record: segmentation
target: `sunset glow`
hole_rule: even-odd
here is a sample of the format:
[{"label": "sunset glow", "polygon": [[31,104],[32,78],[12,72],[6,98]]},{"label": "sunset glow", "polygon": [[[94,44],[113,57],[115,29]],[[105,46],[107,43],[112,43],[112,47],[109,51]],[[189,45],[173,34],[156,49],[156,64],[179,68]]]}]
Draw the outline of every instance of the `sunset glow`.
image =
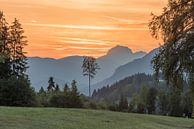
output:
[{"label": "sunset glow", "polygon": [[21,22],[25,31],[25,34],[28,38],[28,46],[26,49],[28,56],[34,56],[58,58],[75,55],[89,55],[97,57],[104,55],[108,50],[116,45],[122,45],[127,46],[134,51],[149,51],[159,46],[159,41],[153,39],[149,32],[148,23],[151,18],[149,13],[153,12],[157,14],[161,12],[163,7],[167,4],[167,0],[15,0],[11,1],[5,0],[0,0],[1,4],[0,10],[3,10],[6,17],[9,23],[12,22],[15,17]]}]

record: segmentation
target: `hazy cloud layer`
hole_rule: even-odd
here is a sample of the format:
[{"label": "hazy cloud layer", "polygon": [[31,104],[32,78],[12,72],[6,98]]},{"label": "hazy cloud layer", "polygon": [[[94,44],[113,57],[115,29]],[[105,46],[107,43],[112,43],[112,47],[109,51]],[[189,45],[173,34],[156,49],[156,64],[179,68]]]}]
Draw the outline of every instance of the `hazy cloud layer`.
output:
[{"label": "hazy cloud layer", "polygon": [[147,24],[150,17],[150,13],[153,12],[159,14],[167,2],[167,0],[96,0],[27,0],[13,0],[15,1],[0,0],[1,5],[0,9],[4,11],[7,19],[10,23],[16,16],[21,22],[28,37],[29,45],[26,50],[29,56],[36,56],[60,58],[60,57],[72,55],[83,55],[87,54],[95,56],[99,56],[105,54],[108,49],[118,44],[128,46],[134,51],[142,50],[149,51],[153,48],[158,46],[159,42],[155,40],[150,36]]}]

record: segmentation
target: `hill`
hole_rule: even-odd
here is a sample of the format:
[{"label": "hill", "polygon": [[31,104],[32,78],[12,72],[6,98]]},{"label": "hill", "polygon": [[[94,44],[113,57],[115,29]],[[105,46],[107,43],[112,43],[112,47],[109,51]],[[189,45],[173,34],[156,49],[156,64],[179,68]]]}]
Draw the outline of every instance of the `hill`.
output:
[{"label": "hill", "polygon": [[148,115],[138,114],[122,113],[106,111],[85,110],[77,109],[73,109],[39,108],[20,108],[0,107],[0,129],[192,129],[194,126],[194,120],[192,119],[179,118],[160,116]]},{"label": "hill", "polygon": [[[83,58],[82,56],[70,56],[72,57],[67,57],[59,59],[46,58],[34,57],[28,58],[28,64],[29,68],[27,72],[31,81],[33,88],[34,86],[36,90],[39,90],[41,86],[46,88],[49,76],[53,76],[55,80],[60,86],[64,86],[64,83],[69,83],[74,79],[79,82],[78,83],[78,87],[81,92],[85,92],[88,84],[87,83],[87,78],[82,76],[82,69],[81,69]],[[143,57],[146,53],[144,52],[139,52],[133,53],[128,47],[120,46],[115,46],[115,47],[109,50],[106,55],[103,56],[98,58],[97,61],[99,64],[101,69],[99,70],[97,75],[96,76],[92,81],[93,84],[103,80],[104,79],[112,75],[116,68],[122,65],[134,60],[135,59]]]},{"label": "hill", "polygon": [[105,86],[104,87],[99,89],[94,92],[92,97],[96,100],[98,101],[102,101],[104,100],[110,102],[114,102],[119,100],[121,96],[122,95],[128,98],[131,98],[133,94],[138,92],[142,86],[150,87],[154,87],[158,89],[163,89],[167,88],[166,85],[166,83],[161,81],[160,83],[156,83],[155,79],[154,77],[150,75],[146,75],[145,73],[139,73],[125,78],[111,85]]},{"label": "hill", "polygon": [[136,59],[117,68],[113,74],[113,75],[102,81],[97,83],[92,86],[94,88],[92,89],[97,89],[107,85],[110,85],[122,79],[124,79],[124,78],[138,73],[142,73],[151,74],[153,73],[152,68],[151,61],[154,56],[158,51],[158,49],[155,49],[153,50],[149,53],[143,57],[138,59]]}]

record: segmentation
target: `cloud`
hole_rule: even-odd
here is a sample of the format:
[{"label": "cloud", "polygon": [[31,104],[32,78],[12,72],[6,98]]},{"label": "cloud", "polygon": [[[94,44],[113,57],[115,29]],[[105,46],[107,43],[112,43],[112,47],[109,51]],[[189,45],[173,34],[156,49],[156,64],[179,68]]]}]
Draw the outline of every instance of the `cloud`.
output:
[{"label": "cloud", "polygon": [[65,38],[62,40],[59,41],[62,42],[63,42],[67,44],[78,44],[83,45],[81,44],[94,45],[103,45],[104,46],[109,45],[110,41],[109,43],[105,41],[99,40],[86,39],[82,38]]},{"label": "cloud", "polygon": [[133,19],[120,18],[109,16],[104,16],[104,17],[112,20],[115,21],[122,23],[129,24],[146,24],[148,23],[142,20],[143,21],[141,21]]},{"label": "cloud", "polygon": [[104,26],[88,25],[70,25],[54,24],[40,24],[28,23],[24,23],[24,25],[32,26],[47,27],[56,28],[71,29],[87,30],[97,30],[112,31],[110,30],[115,31],[125,31],[130,30],[128,31],[133,30],[148,30],[145,28],[129,28],[117,26]]}]

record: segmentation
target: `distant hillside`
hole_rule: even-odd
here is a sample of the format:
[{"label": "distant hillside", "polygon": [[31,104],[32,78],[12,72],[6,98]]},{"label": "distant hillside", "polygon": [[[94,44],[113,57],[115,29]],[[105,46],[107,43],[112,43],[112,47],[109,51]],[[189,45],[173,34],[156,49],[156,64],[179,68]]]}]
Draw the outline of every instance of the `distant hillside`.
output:
[{"label": "distant hillside", "polygon": [[92,89],[97,89],[103,87],[101,86],[110,85],[124,78],[138,73],[142,73],[151,74],[153,73],[152,68],[151,61],[154,56],[158,51],[158,49],[155,49],[153,50],[142,58],[134,60],[134,61],[128,63],[117,68],[112,76],[102,81],[97,83],[92,86],[94,88]]},{"label": "distant hillside", "polygon": [[127,77],[124,79],[117,82],[112,85],[105,86],[102,88],[94,91],[93,96],[93,98],[99,101],[104,100],[111,102],[113,102],[119,100],[121,95],[122,95],[129,98],[132,97],[133,94],[139,91],[142,86],[154,87],[152,86],[154,86],[158,88],[165,88],[166,86],[167,85],[163,82],[162,82],[159,84],[157,84],[153,76],[144,74],[145,73],[140,73],[142,74],[137,74]]},{"label": "distant hillside", "polygon": [[[78,83],[78,87],[81,92],[86,93],[87,89],[88,82],[87,78],[82,76],[82,69],[81,69],[83,58],[82,56],[70,56],[72,57],[67,57],[59,59],[44,58],[34,57],[28,58],[28,64],[29,68],[27,72],[31,81],[33,87],[37,90],[42,86],[46,88],[48,79],[51,76],[53,76],[55,81],[61,86],[65,85],[63,84],[65,83],[69,83],[74,79],[79,82]],[[111,49],[110,49],[106,55],[101,57],[96,60],[99,64],[101,69],[98,72],[96,76],[92,81],[93,85],[94,84],[105,79],[113,74],[116,68],[122,65],[134,60],[135,59],[143,57],[146,53],[145,52],[141,52],[133,53],[129,48],[121,46],[117,46]]]}]

